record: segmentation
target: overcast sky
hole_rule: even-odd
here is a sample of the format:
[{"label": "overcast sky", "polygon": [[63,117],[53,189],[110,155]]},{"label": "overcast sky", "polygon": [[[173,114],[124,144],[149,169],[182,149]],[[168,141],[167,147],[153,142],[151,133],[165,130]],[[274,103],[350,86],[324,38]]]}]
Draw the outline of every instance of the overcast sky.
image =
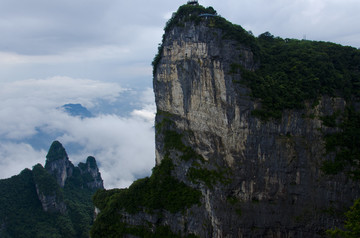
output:
[{"label": "overcast sky", "polygon": [[[116,0],[0,0],[0,172],[0,178],[5,178],[18,173],[25,167],[30,167],[39,162],[44,164],[46,153],[52,141],[56,139],[63,143],[68,152],[70,158],[75,164],[85,160],[89,154],[96,157],[107,188],[128,186],[134,179],[149,175],[155,161],[153,120],[155,109],[152,88],[152,73],[151,62],[156,52],[163,33],[163,28],[173,12],[187,1],[143,0],[120,1]],[[360,0],[254,0],[250,1],[228,0],[199,0],[200,4],[214,7],[220,15],[252,32],[256,35],[268,31],[277,37],[329,41],[360,48]],[[91,111],[96,117],[83,119],[71,116],[58,108],[67,103],[80,103]]]}]

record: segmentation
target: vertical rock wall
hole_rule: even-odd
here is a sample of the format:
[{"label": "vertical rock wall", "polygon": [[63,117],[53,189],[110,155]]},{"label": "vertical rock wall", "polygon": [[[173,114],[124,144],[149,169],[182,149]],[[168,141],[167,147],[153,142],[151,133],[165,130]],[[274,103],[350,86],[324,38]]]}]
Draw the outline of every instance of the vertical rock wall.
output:
[{"label": "vertical rock wall", "polygon": [[[201,190],[203,194],[203,206],[191,208],[182,218],[186,222],[176,223],[173,216],[166,217],[164,223],[170,224],[173,230],[185,234],[194,233],[202,237],[320,237],[326,229],[339,223],[339,213],[359,195],[359,186],[342,175],[330,177],[321,173],[320,166],[325,157],[323,133],[334,129],[325,127],[319,117],[332,114],[336,111],[344,111],[346,104],[345,99],[322,97],[319,104],[314,108],[308,106],[302,111],[285,111],[281,119],[264,122],[252,116],[250,112],[258,107],[258,103],[249,97],[249,89],[233,81],[241,79],[240,75],[230,73],[232,64],[238,64],[249,70],[255,70],[257,66],[250,48],[236,41],[224,40],[222,30],[211,27],[203,20],[198,24],[189,22],[166,33],[161,58],[154,77],[154,89],[158,113],[155,125],[161,125],[170,120],[173,124],[158,131],[156,137],[156,161],[158,165],[166,157],[171,157],[176,164],[174,176],[188,184]],[[185,161],[180,159],[181,151],[166,151],[164,147],[166,142],[164,134],[165,130],[174,130],[183,135],[182,142],[190,147],[207,162],[199,162],[201,168],[210,171],[220,171],[226,178],[226,182],[217,181],[211,188],[204,182],[195,182],[189,179],[189,172],[194,166],[194,161]]]}]

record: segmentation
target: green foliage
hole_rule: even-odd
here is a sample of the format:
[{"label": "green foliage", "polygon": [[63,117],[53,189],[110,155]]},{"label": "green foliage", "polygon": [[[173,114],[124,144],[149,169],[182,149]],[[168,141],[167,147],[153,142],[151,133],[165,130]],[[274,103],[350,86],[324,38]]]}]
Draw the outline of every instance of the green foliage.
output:
[{"label": "green foliage", "polygon": [[203,182],[208,188],[212,189],[214,185],[218,183],[227,184],[232,181],[226,177],[225,172],[225,171],[210,170],[203,168],[197,168],[191,167],[188,172],[187,175],[188,179],[194,183],[196,183]]},{"label": "green foliage", "polygon": [[62,159],[65,157],[67,157],[67,154],[64,148],[60,142],[58,141],[54,141],[50,147],[50,148],[46,157],[47,159],[47,161],[54,161]]},{"label": "green foliage", "polygon": [[[334,175],[343,172],[354,180],[360,180],[360,112],[356,112],[353,107],[347,107],[344,113],[336,112],[332,115],[320,118],[323,120],[324,125],[339,129],[339,131],[331,134],[325,135],[325,144],[327,153],[335,153],[335,158],[332,160],[325,161],[322,166],[323,172],[328,175]],[[354,202],[354,204],[347,213],[345,213],[346,218],[345,225],[345,230],[341,229],[337,227],[327,231],[327,234],[333,237],[353,238],[360,237],[360,198]]]},{"label": "green foliage", "polygon": [[[262,107],[253,111],[253,115],[265,120],[272,118],[279,119],[284,109],[304,109],[304,101],[308,100],[316,102],[320,95],[339,96],[349,99],[353,96],[360,96],[360,50],[331,43],[278,38],[267,32],[256,38],[240,26],[231,23],[219,16],[212,17],[210,27],[221,29],[223,38],[237,41],[241,44],[250,48],[254,55],[255,62],[259,62],[260,67],[255,72],[246,70],[236,62],[231,65],[230,74],[237,73],[241,75],[242,80],[236,82],[244,84],[250,88],[252,97],[260,99]],[[159,45],[159,50],[153,61],[154,75],[161,58],[165,34],[175,27],[182,27],[187,22],[192,21],[196,24],[203,20],[199,15],[205,13],[216,14],[215,10],[201,6],[183,5],[178,10],[166,24],[163,43]]]},{"label": "green foliage", "polygon": [[[117,227],[115,228],[114,226],[114,232],[110,233],[110,232],[105,233],[107,238],[108,237],[113,237],[115,238],[122,237],[125,235],[132,235],[137,237],[148,238],[182,238],[180,237],[189,238],[198,238],[198,236],[191,234],[186,236],[182,236],[178,234],[173,233],[169,227],[167,226],[157,226],[155,230],[153,228],[145,226],[132,226],[125,223],[117,223]],[[100,233],[96,232],[90,236],[93,238],[102,238],[104,237],[104,233]]]},{"label": "green foliage", "polygon": [[161,214],[162,210],[166,210],[172,213],[180,212],[196,204],[200,204],[201,192],[188,186],[184,183],[179,181],[172,176],[174,165],[172,161],[168,156],[171,150],[175,150],[181,152],[180,158],[184,160],[194,159],[200,157],[189,147],[184,145],[182,141],[182,136],[172,129],[174,125],[171,113],[158,111],[157,117],[161,119],[157,122],[156,129],[157,133],[164,135],[164,149],[167,154],[160,164],[154,168],[151,176],[136,181],[127,189],[98,190],[93,197],[94,205],[101,210],[101,211],[91,229],[91,237],[121,237],[125,234],[130,234],[142,237],[179,237],[172,233],[170,229],[166,227],[156,227],[155,231],[149,227],[134,227],[122,222],[121,210],[131,214],[143,211],[149,213],[157,213]]},{"label": "green foliage", "polygon": [[239,216],[243,215],[242,214],[241,203],[239,199],[233,196],[228,196],[227,198],[227,202],[232,205],[234,210],[235,210],[235,213]]},{"label": "green foliage", "polygon": [[328,126],[337,127],[341,130],[340,131],[332,134],[325,135],[325,143],[327,153],[334,152],[336,153],[334,160],[328,160],[323,163],[322,170],[327,174],[336,174],[340,172],[344,172],[350,177],[355,180],[360,180],[360,112],[356,112],[352,107],[348,107],[343,114],[339,124],[336,124],[336,120],[338,117],[339,113],[335,113],[334,115],[323,118]]},{"label": "green foliage", "polygon": [[163,44],[159,44],[158,46],[158,50],[152,62],[153,70],[153,76],[155,76],[157,68],[161,60],[161,55],[163,51]]},{"label": "green foliage", "polygon": [[325,116],[320,117],[320,118],[325,126],[335,128],[333,127],[337,127],[336,119],[340,116],[340,112],[336,112],[331,115]]},{"label": "green foliage", "polygon": [[344,229],[336,228],[329,230],[327,230],[327,234],[334,238],[340,238],[338,237],[347,238],[356,238],[360,237],[360,199],[357,199],[354,203],[354,204],[350,209],[349,211],[345,213],[346,218],[345,225]]},{"label": "green foliage", "polygon": [[304,107],[304,100],[311,100],[316,101],[319,95],[340,96],[350,100],[351,95],[360,96],[360,51],[351,47],[346,47],[331,43],[306,41],[276,38],[269,33],[264,33],[258,37],[257,41],[259,46],[260,68],[254,72],[247,71],[240,68],[239,70],[243,80],[240,82],[248,86],[252,91],[252,96],[261,100],[262,104],[262,108],[253,112],[253,114],[265,120],[271,118],[280,118],[284,109],[300,109]]},{"label": "green foliage", "polygon": [[258,49],[254,36],[246,31],[240,26],[231,23],[217,14],[217,12],[211,7],[206,8],[200,5],[190,5],[186,4],[179,7],[177,11],[167,23],[164,29],[165,33],[163,37],[162,43],[158,45],[158,52],[154,58],[152,63],[153,69],[153,76],[156,73],[157,67],[160,62],[163,49],[163,45],[165,38],[166,33],[175,27],[184,27],[186,22],[195,22],[195,24],[198,24],[204,19],[199,15],[204,14],[210,14],[214,16],[211,22],[210,27],[218,28],[223,30],[223,39],[229,39],[236,40],[247,46],[251,48],[253,52],[257,55]]},{"label": "green foliage", "polygon": [[38,164],[33,167],[33,174],[34,180],[40,192],[41,193],[45,195],[55,195],[60,199],[64,198],[63,197],[62,192],[59,185],[57,184],[56,180],[52,175],[47,172],[41,164]]},{"label": "green foliage", "polygon": [[171,130],[167,130],[163,132],[164,136],[164,149],[167,153],[168,152],[173,149],[174,149],[181,152],[183,154],[179,157],[183,160],[188,161],[191,159],[196,159],[203,160],[202,156],[201,156],[194,151],[190,146],[186,146],[182,141],[183,135]]},{"label": "green foliage", "polygon": [[175,14],[173,14],[172,18],[167,22],[165,28],[164,27],[165,32],[169,32],[173,27],[177,26],[182,27],[186,21],[187,22],[193,21],[199,23],[201,20],[200,14],[211,14],[215,15],[217,14],[215,10],[211,7],[206,8],[200,5],[190,5],[186,4],[179,7],[179,8]]},{"label": "green foliage", "polygon": [[159,166],[153,167],[153,172],[150,178],[148,177],[135,181],[128,189],[116,190],[101,190],[96,193],[93,198],[95,206],[103,210],[107,208],[110,204],[117,210],[125,209],[129,213],[135,213],[146,209],[150,211],[160,209],[164,209],[174,213],[178,212],[195,204],[198,204],[201,194],[200,192],[187,186],[182,182],[180,182],[170,175],[174,165],[170,159],[164,159]]},{"label": "green foliage", "polygon": [[96,192],[93,198],[95,206],[101,209],[101,211],[92,227],[91,232],[91,237],[118,237],[128,232],[127,225],[120,222],[121,216],[118,211],[124,210],[129,213],[136,213],[142,211],[152,212],[163,209],[173,213],[179,212],[196,204],[200,203],[201,192],[194,189],[175,179],[171,174],[174,166],[171,160],[167,158],[162,161],[160,165],[154,167],[151,177],[140,179],[134,182],[128,189],[104,190],[100,190]]},{"label": "green foliage", "polygon": [[250,33],[248,32],[239,25],[234,24],[219,16],[215,17],[213,21],[211,26],[215,28],[221,29],[223,33],[222,37],[225,39],[233,40],[237,41],[242,45],[249,47],[254,54],[255,58],[255,60],[257,60],[260,52],[259,51],[259,47],[254,36]]},{"label": "green foliage", "polygon": [[138,237],[151,238],[170,238],[168,237],[175,238],[182,238],[180,237],[189,238],[197,238],[198,236],[191,234],[187,236],[181,236],[180,234],[176,234],[171,231],[170,227],[166,226],[157,226],[154,232],[152,232],[150,227],[140,226],[126,226],[125,224],[125,233],[128,234],[134,235]]},{"label": "green foliage", "polygon": [[25,169],[18,175],[8,179],[0,180],[0,221],[4,221],[4,231],[7,237],[27,238],[30,237],[66,237],[67,232],[65,233],[58,229],[56,225],[58,214],[53,214],[45,213],[37,196],[33,174],[31,170]]},{"label": "green foliage", "polygon": [[112,189],[110,190],[100,189],[96,191],[97,192],[92,196],[93,203],[96,207],[102,211],[105,210],[108,205],[112,199],[113,195],[119,194],[120,193],[126,190],[127,189]]},{"label": "green foliage", "polygon": [[87,181],[82,180],[83,175],[77,174],[79,175],[73,174],[73,177],[68,178],[65,185],[64,190],[64,200],[67,207],[69,222],[71,224],[73,224],[73,228],[75,235],[71,237],[88,238],[90,229],[93,221],[94,206],[92,202],[92,195],[96,192],[88,188],[84,185]]},{"label": "green foliage", "polygon": [[162,134],[164,137],[164,150],[166,154],[169,154],[170,150],[177,150],[183,154],[179,158],[187,162],[191,159],[199,160],[204,161],[203,157],[195,152],[190,146],[186,146],[183,142],[183,136],[188,137],[191,132],[185,131],[183,135],[175,131],[174,126],[174,122],[172,121],[173,115],[170,113],[161,111],[156,114],[163,116],[161,120],[157,122],[156,126],[156,130],[157,134]]},{"label": "green foliage", "polygon": [[84,172],[82,174],[81,170],[81,166],[82,166],[85,164],[81,163],[80,162],[79,167],[74,167],[73,170],[72,177],[68,178],[65,185],[65,188],[71,186],[69,187],[81,188],[85,188],[87,187],[87,183],[94,181],[94,179],[90,173],[86,170],[87,165],[83,166],[86,168],[82,168]]},{"label": "green foliage", "polygon": [[[39,163],[33,167],[33,170],[26,169],[19,174],[8,179],[0,180],[0,237],[9,238],[47,237],[62,238],[88,238],[90,227],[92,223],[94,209],[91,198],[94,191],[83,187],[83,181],[75,176],[70,179],[68,179],[63,189],[57,184],[55,178],[50,175]],[[67,209],[66,214],[44,212],[37,194],[35,183],[42,194],[46,195],[55,196],[59,202],[65,201]],[[81,176],[79,172],[78,176]]]},{"label": "green foliage", "polygon": [[179,7],[178,11],[175,13],[173,15],[168,21],[164,29],[165,33],[163,36],[162,42],[158,47],[158,51],[154,58],[152,62],[153,70],[153,75],[157,74],[156,73],[157,67],[160,62],[161,58],[161,55],[163,51],[163,45],[165,38],[165,34],[170,31],[173,27],[178,26],[184,26],[184,23],[188,21],[194,21],[198,23],[201,20],[199,16],[201,14],[207,13],[212,14],[216,14],[216,12],[212,7],[206,8],[200,5],[196,6],[192,5],[187,5],[187,4]]},{"label": "green foliage", "polygon": [[87,159],[86,164],[89,164],[90,168],[93,169],[97,168],[97,166],[95,158],[93,156],[89,156]]}]

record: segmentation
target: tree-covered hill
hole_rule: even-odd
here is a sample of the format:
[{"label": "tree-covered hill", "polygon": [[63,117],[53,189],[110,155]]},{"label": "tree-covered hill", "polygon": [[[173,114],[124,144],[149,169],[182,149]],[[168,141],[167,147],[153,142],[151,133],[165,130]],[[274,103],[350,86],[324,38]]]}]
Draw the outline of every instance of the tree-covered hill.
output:
[{"label": "tree-covered hill", "polygon": [[[7,179],[0,180],[0,237],[5,238],[28,238],[32,237],[45,238],[72,238],[89,237],[89,232],[94,216],[94,208],[91,199],[92,196],[98,188],[103,188],[102,183],[94,183],[95,180],[99,180],[100,173],[95,179],[89,170],[98,171],[95,159],[93,157],[89,157],[86,163],[80,163],[79,167],[71,166],[72,173],[68,175],[63,187],[58,184],[56,178],[55,173],[46,169],[40,164],[35,165],[32,169],[24,169],[20,174]],[[66,161],[67,157],[66,153],[61,144],[57,141],[52,144],[48,154],[47,167],[55,162],[59,163]],[[91,186],[95,184],[99,186]]]}]

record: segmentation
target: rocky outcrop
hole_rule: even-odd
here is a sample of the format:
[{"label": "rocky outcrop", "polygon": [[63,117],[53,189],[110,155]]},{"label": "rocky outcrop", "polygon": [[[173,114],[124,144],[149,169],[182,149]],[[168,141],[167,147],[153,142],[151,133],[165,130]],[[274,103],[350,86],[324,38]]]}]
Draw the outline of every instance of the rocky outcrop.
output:
[{"label": "rocky outcrop", "polygon": [[[95,158],[91,156],[88,157],[86,163],[79,163],[78,167],[76,167],[71,163],[65,150],[61,143],[57,141],[54,141],[51,146],[46,157],[47,158],[45,166],[45,169],[56,178],[57,183],[62,187],[64,187],[67,179],[78,176],[84,181],[84,187],[91,189],[100,189],[104,188],[102,179]],[[73,171],[78,170],[80,171],[80,175]]]},{"label": "rocky outcrop", "polygon": [[45,194],[44,192],[40,190],[38,185],[36,185],[36,191],[38,195],[38,197],[41,203],[42,207],[45,212],[56,213],[58,212],[62,214],[65,214],[67,210],[66,206],[62,198],[58,194],[54,193],[50,195]]},{"label": "rocky outcrop", "polygon": [[[318,118],[325,115],[331,115],[336,111],[345,111],[346,101],[341,98],[322,97],[317,107],[299,111],[288,110],[283,113],[281,120],[272,120],[265,122],[251,115],[251,111],[258,107],[258,103],[249,97],[249,89],[234,82],[236,76],[229,74],[232,63],[240,64],[247,70],[253,70],[256,66],[252,52],[246,45],[230,40],[222,40],[222,29],[213,29],[203,22],[197,25],[188,21],[183,27],[175,27],[166,35],[161,60],[154,78],[154,89],[158,113],[156,119],[156,125],[162,124],[165,119],[173,122],[172,127],[165,128],[184,134],[183,142],[195,150],[207,163],[202,164],[202,169],[224,168],[229,175],[231,182],[223,184],[217,182],[212,189],[201,184],[197,185],[203,194],[203,207],[191,217],[183,217],[191,226],[175,225],[174,230],[185,232],[192,232],[202,237],[246,237],[259,235],[269,237],[314,237],[340,221],[328,210],[341,210],[342,206],[348,206],[359,194],[359,186],[340,175],[332,178],[324,176],[320,169],[324,156],[324,146],[323,133],[329,130]],[[175,175],[181,180],[195,186],[188,181],[189,163],[180,160],[173,152],[171,158],[178,163]],[[156,161],[158,165],[167,155],[165,138],[161,133],[156,136]],[[303,116],[312,114],[314,119]]]},{"label": "rocky outcrop", "polygon": [[[306,102],[303,110],[284,110],[280,119],[262,120],[254,116],[251,112],[261,107],[259,100],[250,97],[250,89],[241,83],[242,77],[241,73],[232,73],[233,66],[252,72],[258,69],[260,64],[256,59],[254,50],[247,42],[227,37],[226,29],[215,26],[213,19],[216,15],[206,15],[201,18],[194,18],[194,13],[184,14],[187,9],[179,8],[184,17],[176,22],[170,22],[166,29],[159,55],[155,58],[154,69],[154,91],[157,108],[156,123],[156,163],[158,167],[171,160],[173,164],[172,176],[183,183],[201,192],[201,202],[185,208],[180,212],[170,212],[165,209],[152,210],[143,206],[140,212],[127,212],[127,204],[121,200],[110,217],[118,216],[116,221],[124,227],[123,234],[142,236],[130,228],[145,228],[154,233],[158,227],[167,227],[174,233],[182,236],[215,237],[323,237],[326,229],[341,223],[344,207],[349,207],[360,194],[360,186],[343,174],[328,176],[321,169],[322,161],[334,158],[334,153],[325,154],[324,134],[332,133],[338,129],[326,126],[320,118],[345,111],[348,103],[344,98],[338,97],[320,96],[317,106]],[[110,206],[107,212],[115,208],[103,203],[111,200],[114,204],[126,195],[126,191],[119,191],[118,198],[114,195],[117,191],[108,192],[109,200],[100,197],[98,202],[103,208]],[[136,183],[128,190],[132,192],[140,189],[142,180]],[[159,186],[165,182],[160,179]],[[97,232],[95,227],[93,234]]]},{"label": "rocky outcrop", "polygon": [[56,141],[52,145],[49,151],[47,159],[47,170],[40,164],[33,166],[32,170],[26,168],[19,174],[7,179],[0,179],[0,237],[67,237],[72,238],[87,237],[94,218],[93,214],[94,208],[92,201],[92,197],[98,188],[103,188],[102,180],[94,157],[89,157],[85,163],[80,163],[79,166],[73,166],[67,157],[66,152],[60,143]]},{"label": "rocky outcrop", "polygon": [[173,218],[168,220],[174,230],[187,234],[194,233],[202,237],[318,237],[328,228],[340,222],[332,211],[338,211],[352,203],[353,199],[359,196],[359,185],[350,181],[342,175],[331,177],[325,176],[320,169],[325,154],[323,134],[334,129],[325,127],[319,118],[338,111],[344,112],[347,102],[343,99],[323,96],[315,109],[309,106],[304,110],[285,110],[280,120],[263,121],[251,115],[251,111],[259,107],[258,103],[249,97],[249,89],[234,82],[242,76],[230,74],[231,64],[235,63],[250,71],[257,67],[253,53],[249,47],[233,40],[223,40],[222,29],[212,28],[204,21],[197,24],[187,21],[182,27],[175,27],[166,34],[159,64],[154,79],[154,87],[157,109],[156,125],[164,125],[165,120],[173,122],[170,126],[161,129],[156,137],[156,161],[158,165],[169,154],[164,146],[167,142],[163,131],[173,130],[183,135],[182,142],[196,151],[206,162],[201,162],[200,169],[224,171],[230,180],[224,183],[217,181],[212,188],[200,182],[189,181],[189,172],[195,165],[180,159],[178,155],[183,152],[175,150],[169,155],[177,164],[174,175],[179,179],[201,190],[203,195],[203,207],[189,210],[195,216],[183,216],[184,223],[176,223]]},{"label": "rocky outcrop", "polygon": [[95,158],[91,156],[89,156],[85,164],[84,163],[80,163],[78,166],[82,175],[85,177],[86,176],[90,178],[89,180],[85,181],[87,187],[91,189],[102,189],[104,188],[103,183],[103,179],[102,181],[101,175],[97,166],[97,164]]},{"label": "rocky outcrop", "polygon": [[61,187],[64,187],[67,178],[72,176],[73,168],[74,170],[74,165],[70,162],[67,154],[64,148],[60,142],[56,141],[54,141],[51,146],[46,157],[46,161],[45,168],[49,173],[54,175],[58,183]]},{"label": "rocky outcrop", "polygon": [[45,169],[39,164],[34,166],[33,170],[37,194],[42,205],[44,211],[49,212],[59,212],[65,214],[67,210],[63,197],[63,190],[68,183],[72,183],[72,186],[78,186],[78,189],[88,189],[92,191],[104,188],[102,179],[95,158],[90,156],[87,159],[86,163],[79,163],[78,167],[75,167],[70,161],[64,148],[60,142],[54,141],[51,146],[46,157]]}]

